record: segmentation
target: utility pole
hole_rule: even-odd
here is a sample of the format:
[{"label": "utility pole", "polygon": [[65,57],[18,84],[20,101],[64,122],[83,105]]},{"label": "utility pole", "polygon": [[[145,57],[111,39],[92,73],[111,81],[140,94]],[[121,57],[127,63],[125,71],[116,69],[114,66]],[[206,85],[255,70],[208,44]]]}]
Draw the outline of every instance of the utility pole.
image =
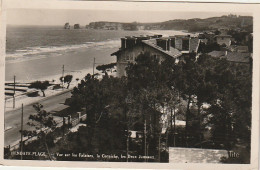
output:
[{"label": "utility pole", "polygon": [[171,128],[171,133],[172,131],[172,126],[173,128],[172,119],[173,119],[172,108],[170,109],[171,115],[171,120],[170,118],[171,122],[170,121]]},{"label": "utility pole", "polygon": [[174,109],[174,125],[173,129],[174,139],[174,148],[176,144],[175,143],[176,139],[175,141],[176,137],[176,115],[175,106]]},{"label": "utility pole", "polygon": [[15,94],[16,88],[15,90],[16,83],[15,78],[16,80],[16,76],[14,76],[14,81],[13,94],[13,108],[15,108]]},{"label": "utility pole", "polygon": [[22,103],[22,107],[21,120],[21,139],[20,143],[21,151],[21,161],[23,158],[22,157],[23,153],[22,155],[23,149],[23,105]]},{"label": "utility pole", "polygon": [[126,151],[126,162],[128,162],[128,158],[129,148],[129,131],[127,126],[127,144],[126,148],[127,146]]},{"label": "utility pole", "polygon": [[93,75],[94,77],[95,69],[95,58],[94,56],[93,68]]},{"label": "utility pole", "polygon": [[[146,149],[147,151],[146,144],[146,120],[145,118],[144,129],[144,150],[145,148],[144,153],[146,157]],[[146,159],[145,157],[145,161],[146,163]]]},{"label": "utility pole", "polygon": [[6,106],[6,99],[5,97],[4,110],[4,131],[5,129],[5,118]]},{"label": "utility pole", "polygon": [[64,64],[62,67],[62,89],[64,89]]},{"label": "utility pole", "polygon": [[161,158],[160,153],[161,145],[160,147],[161,143],[161,133],[159,134],[158,147],[158,158],[160,163],[160,156]]}]

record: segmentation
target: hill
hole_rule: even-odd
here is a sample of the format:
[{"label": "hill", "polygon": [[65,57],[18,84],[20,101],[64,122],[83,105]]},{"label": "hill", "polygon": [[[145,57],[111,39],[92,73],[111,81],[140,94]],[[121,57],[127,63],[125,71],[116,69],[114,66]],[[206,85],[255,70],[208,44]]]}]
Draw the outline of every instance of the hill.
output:
[{"label": "hill", "polygon": [[93,29],[98,29],[119,30],[119,29],[126,30],[186,30],[189,32],[195,32],[209,30],[214,30],[223,28],[226,29],[235,29],[239,28],[244,29],[250,32],[252,32],[253,28],[253,17],[251,16],[239,16],[233,15],[229,14],[231,15],[226,15],[219,17],[214,17],[203,19],[198,18],[188,19],[187,20],[183,19],[179,19],[171,20],[163,22],[151,23],[139,23],[135,22],[131,23],[109,22],[104,21],[96,22],[91,22],[88,26],[87,24],[86,28]]},{"label": "hill", "polygon": [[179,30],[186,30],[190,32],[194,32],[208,30],[223,28],[232,29],[236,28],[240,28],[249,29],[248,31],[252,32],[253,22],[253,17],[247,16],[238,16],[230,15],[228,16],[214,17],[203,19],[196,18],[192,19],[182,20],[172,20],[159,23],[146,24],[145,29],[155,29],[172,30],[170,29]]}]

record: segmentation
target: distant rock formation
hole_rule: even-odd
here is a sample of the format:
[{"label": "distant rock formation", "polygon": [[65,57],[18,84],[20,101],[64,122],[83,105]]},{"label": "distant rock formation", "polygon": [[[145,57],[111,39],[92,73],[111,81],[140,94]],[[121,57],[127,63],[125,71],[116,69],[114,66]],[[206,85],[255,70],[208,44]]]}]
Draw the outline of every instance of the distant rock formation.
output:
[{"label": "distant rock formation", "polygon": [[110,30],[133,30],[131,31],[137,30],[141,28],[143,28],[138,25],[139,24],[135,22],[131,23],[127,23],[113,22],[100,21],[98,22],[92,22],[88,24],[90,25],[86,25],[86,28],[89,29],[93,29]]},{"label": "distant rock formation", "polygon": [[80,24],[75,24],[74,27],[74,29],[80,29]]},{"label": "distant rock formation", "polygon": [[69,23],[65,23],[64,28],[65,29],[70,29],[70,27]]}]

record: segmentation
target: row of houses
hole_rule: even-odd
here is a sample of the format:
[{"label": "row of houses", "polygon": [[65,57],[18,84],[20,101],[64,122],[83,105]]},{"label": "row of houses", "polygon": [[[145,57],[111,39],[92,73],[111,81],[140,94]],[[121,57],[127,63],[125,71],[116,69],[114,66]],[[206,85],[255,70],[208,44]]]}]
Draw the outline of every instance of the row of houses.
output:
[{"label": "row of houses", "polygon": [[[200,41],[206,44],[208,43],[212,43],[216,42],[219,45],[223,47],[219,50],[217,51],[215,50],[208,53],[208,55],[209,55],[215,58],[224,58],[231,62],[243,64],[247,64],[251,63],[252,59],[252,53],[250,53],[249,47],[243,44],[248,44],[245,42],[253,41],[253,35],[252,33],[250,34],[244,30],[231,30],[223,28],[221,28],[217,30],[219,34],[220,35],[216,35],[212,32],[199,34]],[[242,35],[246,35],[244,37],[240,37],[241,41],[242,42],[236,42],[235,38],[230,35],[228,35],[228,31],[232,31]],[[238,45],[234,45],[233,42],[235,42],[235,44],[240,44]]]},{"label": "row of houses", "polygon": [[126,75],[125,69],[128,63],[135,62],[137,56],[143,53],[149,52],[151,56],[155,57],[161,62],[167,58],[170,57],[177,59],[177,61],[184,55],[191,53],[195,53],[199,55],[199,47],[201,43],[205,43],[205,38],[207,41],[207,43],[211,43],[215,42],[220,45],[224,44],[227,46],[219,51],[212,51],[207,54],[213,57],[225,58],[229,61],[239,63],[249,64],[252,58],[252,54],[248,52],[248,46],[231,45],[231,36],[227,35],[214,35],[206,33],[204,37],[200,34],[199,36],[181,35],[172,36],[166,37],[162,37],[162,35],[146,36],[138,36],[127,37],[121,38],[121,46],[118,51],[111,54],[111,56],[117,56],[117,76],[121,77]]}]

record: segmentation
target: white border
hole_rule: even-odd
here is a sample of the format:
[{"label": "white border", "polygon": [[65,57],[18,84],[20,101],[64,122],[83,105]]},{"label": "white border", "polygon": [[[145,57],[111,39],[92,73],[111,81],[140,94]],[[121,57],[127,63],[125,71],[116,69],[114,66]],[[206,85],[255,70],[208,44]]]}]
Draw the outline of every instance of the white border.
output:
[{"label": "white border", "polygon": [[[0,88],[0,103],[3,103],[4,96],[3,89],[4,74],[5,34],[5,10],[8,8],[29,8],[38,9],[42,8],[53,9],[84,9],[107,10],[114,10],[118,9],[131,10],[139,10],[160,11],[162,10],[167,11],[184,12],[182,11],[199,12],[241,12],[252,13],[254,18],[254,50],[253,59],[254,63],[253,66],[254,70],[253,75],[253,96],[252,119],[252,137],[251,142],[252,146],[251,153],[251,164],[249,165],[234,164],[230,165],[224,164],[181,164],[159,163],[119,163],[97,162],[63,162],[41,161],[29,161],[3,160],[1,155],[1,161],[4,165],[15,166],[13,165],[26,166],[61,167],[72,167],[105,168],[144,168],[157,169],[161,168],[172,169],[214,169],[258,169],[259,120],[259,63],[260,51],[259,47],[260,43],[259,39],[260,37],[260,4],[248,4],[218,3],[185,3],[163,2],[118,2],[114,1],[104,2],[67,1],[41,0],[2,0],[3,4],[2,5],[0,29],[1,33],[0,45],[1,49],[0,54],[0,77],[2,82]],[[0,107],[1,119],[1,138],[0,153],[3,154],[3,136],[4,122],[3,124],[4,116],[3,107]]]}]

